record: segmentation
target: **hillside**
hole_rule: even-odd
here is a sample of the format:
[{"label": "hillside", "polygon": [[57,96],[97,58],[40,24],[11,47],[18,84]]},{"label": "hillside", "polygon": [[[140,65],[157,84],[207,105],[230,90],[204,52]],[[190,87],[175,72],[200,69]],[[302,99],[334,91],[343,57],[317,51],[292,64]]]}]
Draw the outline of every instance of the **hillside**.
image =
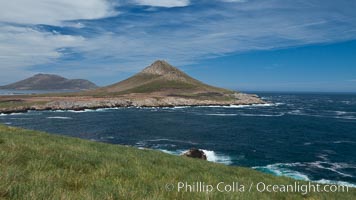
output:
[{"label": "hillside", "polygon": [[97,86],[93,83],[87,80],[81,79],[67,79],[63,77],[57,75],[47,74],[38,74],[29,78],[7,85],[4,86],[0,86],[0,89],[5,89],[28,90],[87,90],[97,88]]},{"label": "hillside", "polygon": [[135,75],[125,80],[87,93],[95,95],[98,94],[115,95],[134,94],[149,94],[157,96],[175,96],[196,98],[200,97],[205,98],[209,97],[210,98],[216,97],[217,98],[228,98],[236,92],[230,90],[214,87],[201,82],[191,77],[177,68],[164,61],[158,60]]},{"label": "hillside", "polygon": [[[294,184],[295,180],[283,177],[278,177],[262,173],[251,169],[239,167],[232,167],[195,159],[170,155],[153,150],[141,150],[131,147],[96,142],[10,127],[0,126],[0,199],[148,199],[249,199],[354,199],[356,195],[355,189],[349,189],[349,192],[328,193],[324,192],[303,195],[299,192],[258,192],[254,185],[258,183],[285,185]],[[216,184],[222,181],[229,185],[235,182],[246,187],[244,192],[188,192],[182,191],[178,192],[177,185],[179,181],[192,183],[199,181],[208,184]],[[248,191],[252,182],[253,186],[250,192]],[[298,181],[300,185],[307,182]]]}]

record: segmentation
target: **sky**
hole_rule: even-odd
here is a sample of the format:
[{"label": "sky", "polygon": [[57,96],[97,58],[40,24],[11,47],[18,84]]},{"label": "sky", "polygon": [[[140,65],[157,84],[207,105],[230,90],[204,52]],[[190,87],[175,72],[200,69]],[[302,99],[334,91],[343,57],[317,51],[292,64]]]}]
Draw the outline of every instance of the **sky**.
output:
[{"label": "sky", "polygon": [[344,0],[171,0],[40,0],[33,1],[22,0],[0,1],[0,85],[7,84],[40,73],[58,74],[70,78],[83,78],[88,79],[100,85],[112,84],[133,75],[156,60],[165,60],[196,78],[210,84],[245,91],[303,91],[326,92],[356,92],[356,1]]}]

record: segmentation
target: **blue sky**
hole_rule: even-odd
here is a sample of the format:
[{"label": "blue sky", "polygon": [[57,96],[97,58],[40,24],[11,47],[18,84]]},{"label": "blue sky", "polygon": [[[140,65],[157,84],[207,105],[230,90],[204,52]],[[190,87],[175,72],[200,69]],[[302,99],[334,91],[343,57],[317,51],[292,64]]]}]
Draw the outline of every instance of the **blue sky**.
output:
[{"label": "blue sky", "polygon": [[0,1],[0,84],[6,84],[39,73],[54,73],[70,78],[85,78],[93,81],[102,86],[119,81],[139,71],[157,59],[164,59],[195,77],[208,83],[220,86],[242,90],[273,91],[323,91],[356,92],[356,55],[356,7],[356,1],[342,0],[337,1],[329,0],[168,0],[40,0],[30,2],[25,0]]}]

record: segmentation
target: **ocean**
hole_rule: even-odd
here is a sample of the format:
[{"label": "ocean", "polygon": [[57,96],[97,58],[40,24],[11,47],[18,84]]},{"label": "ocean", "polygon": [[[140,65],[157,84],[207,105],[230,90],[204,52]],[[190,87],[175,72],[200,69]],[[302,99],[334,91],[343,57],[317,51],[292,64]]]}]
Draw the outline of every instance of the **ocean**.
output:
[{"label": "ocean", "polygon": [[57,93],[77,92],[81,90],[14,90],[0,89],[0,95],[22,95],[39,94]]},{"label": "ocean", "polygon": [[229,165],[249,167],[263,172],[281,176],[286,176],[301,180],[308,180],[323,183],[334,183],[356,187],[356,94],[258,93],[262,98],[270,103],[266,105],[236,106],[183,107],[165,108],[117,108],[77,111],[31,111],[27,113],[0,114],[0,123],[20,127],[103,142],[135,146],[139,148],[150,148],[177,155],[193,147],[203,149],[206,153],[209,161]]}]

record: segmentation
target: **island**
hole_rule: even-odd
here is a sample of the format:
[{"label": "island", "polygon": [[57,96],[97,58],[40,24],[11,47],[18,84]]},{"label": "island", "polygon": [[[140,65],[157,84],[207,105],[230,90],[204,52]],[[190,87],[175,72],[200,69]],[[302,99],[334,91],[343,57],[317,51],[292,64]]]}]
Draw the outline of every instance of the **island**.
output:
[{"label": "island", "polygon": [[68,79],[57,75],[49,74],[41,74],[41,73],[35,75],[31,77],[14,83],[2,86],[0,86],[0,89],[19,90],[88,90],[97,88],[98,86],[92,82],[82,79]]},{"label": "island", "polygon": [[211,86],[193,78],[165,61],[158,60],[135,75],[125,80],[108,86],[86,91],[71,93],[31,95],[4,96],[0,97],[0,113],[23,112],[30,110],[76,110],[119,107],[162,107],[183,106],[238,105],[266,104],[266,102],[261,99],[256,95],[243,93],[217,87]]}]

